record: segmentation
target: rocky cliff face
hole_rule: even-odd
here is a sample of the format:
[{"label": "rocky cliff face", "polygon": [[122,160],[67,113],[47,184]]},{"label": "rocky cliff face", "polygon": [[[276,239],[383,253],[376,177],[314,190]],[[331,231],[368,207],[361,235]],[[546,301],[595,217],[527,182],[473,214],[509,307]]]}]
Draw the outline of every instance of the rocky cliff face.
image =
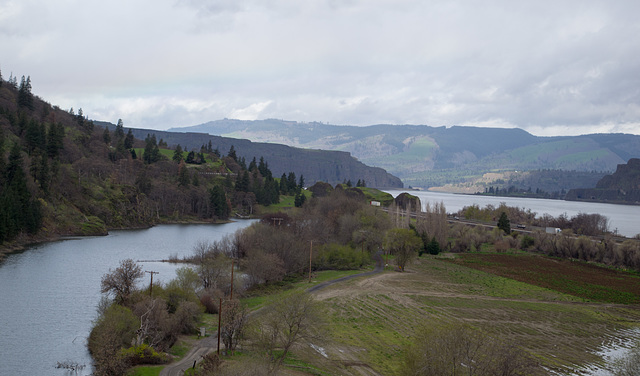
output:
[{"label": "rocky cliff face", "polygon": [[629,204],[640,204],[640,159],[632,158],[625,164],[619,164],[614,174],[605,176],[599,181],[594,189],[573,189],[569,191],[565,199],[577,201],[588,201]]}]

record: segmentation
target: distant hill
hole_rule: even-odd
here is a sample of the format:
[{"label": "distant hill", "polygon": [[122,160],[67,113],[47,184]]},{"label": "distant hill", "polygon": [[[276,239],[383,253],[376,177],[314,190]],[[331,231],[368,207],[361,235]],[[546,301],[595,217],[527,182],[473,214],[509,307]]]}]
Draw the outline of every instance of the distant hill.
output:
[{"label": "distant hill", "polygon": [[629,160],[627,164],[622,164],[618,165],[616,170],[613,174],[604,176],[597,184],[595,188],[585,189],[573,189],[569,191],[566,197],[567,200],[582,201],[586,201],[633,204],[640,205],[640,159],[633,158]]},{"label": "distant hill", "polygon": [[[136,138],[144,139],[149,134],[155,134],[157,139],[161,139],[170,146],[180,145],[184,150],[199,150],[202,145],[206,145],[211,141],[214,148],[218,148],[222,154],[226,154],[233,145],[239,157],[244,157],[248,162],[253,158],[264,157],[276,177],[291,171],[304,176],[306,184],[311,185],[319,180],[334,185],[350,180],[354,185],[357,180],[364,180],[367,186],[379,188],[402,188],[403,184],[399,178],[388,173],[382,168],[368,166],[354,158],[348,152],[297,148],[279,144],[254,142],[244,139],[239,139],[192,132],[184,133],[130,128]],[[103,126],[107,125],[113,128],[112,124],[96,122],[97,125]]]},{"label": "distant hill", "polygon": [[640,136],[625,134],[596,134],[571,137],[540,137],[532,135],[521,129],[508,129],[453,126],[449,128],[420,125],[373,125],[364,127],[331,125],[316,122],[306,123],[273,119],[250,121],[224,119],[189,127],[169,129],[176,132],[200,132],[227,137],[248,139],[257,142],[279,143],[302,148],[316,148],[349,152],[365,164],[380,167],[397,176],[407,185],[425,188],[464,181],[473,175],[479,177],[488,172],[515,170],[549,170],[611,172],[620,164],[631,158],[640,157]]}]

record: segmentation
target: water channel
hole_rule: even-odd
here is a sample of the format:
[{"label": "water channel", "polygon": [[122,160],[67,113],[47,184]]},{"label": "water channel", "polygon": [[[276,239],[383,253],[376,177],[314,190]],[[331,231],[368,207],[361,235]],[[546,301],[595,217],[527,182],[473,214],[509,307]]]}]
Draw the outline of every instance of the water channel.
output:
[{"label": "water channel", "polygon": [[[249,225],[253,220],[241,220],[231,223],[215,225],[208,224],[160,225],[149,229],[113,231],[107,236],[74,238],[32,246],[24,252],[10,255],[0,265],[0,375],[66,375],[65,370],[55,368],[57,362],[68,360],[88,366],[79,374],[86,375],[91,374],[91,359],[86,348],[86,341],[93,321],[96,317],[96,308],[101,296],[100,291],[101,277],[111,269],[117,267],[122,259],[147,260],[167,259],[170,255],[189,256],[196,243],[201,240],[214,241]],[[144,270],[160,272],[153,279],[165,282],[175,277],[175,269],[181,265],[157,262],[140,262]],[[148,274],[145,274],[145,284],[149,283]]]}]

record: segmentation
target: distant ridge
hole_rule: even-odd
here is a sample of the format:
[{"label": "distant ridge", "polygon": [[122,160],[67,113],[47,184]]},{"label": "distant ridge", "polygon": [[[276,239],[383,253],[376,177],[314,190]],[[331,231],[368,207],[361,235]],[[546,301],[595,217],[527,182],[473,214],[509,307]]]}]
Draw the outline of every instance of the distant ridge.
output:
[{"label": "distant ridge", "polygon": [[200,132],[227,137],[248,139],[255,142],[279,143],[301,148],[347,151],[367,165],[380,167],[397,176],[407,185],[427,188],[448,183],[464,181],[469,175],[481,175],[488,172],[511,170],[553,170],[613,172],[618,164],[624,163],[631,158],[640,158],[640,136],[625,134],[596,134],[576,136],[539,137],[517,128],[487,128],[460,126],[447,127],[433,127],[425,125],[390,125],[380,124],[362,127],[333,125],[316,122],[309,123],[271,119],[251,121],[224,119],[188,127],[169,129],[175,132]]}]

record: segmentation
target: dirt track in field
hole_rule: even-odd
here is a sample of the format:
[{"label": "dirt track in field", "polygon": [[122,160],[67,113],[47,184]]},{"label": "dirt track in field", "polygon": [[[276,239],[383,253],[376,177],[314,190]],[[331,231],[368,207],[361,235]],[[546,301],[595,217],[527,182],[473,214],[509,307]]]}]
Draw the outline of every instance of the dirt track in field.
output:
[{"label": "dirt track in field", "polygon": [[[323,364],[336,374],[349,375],[387,375],[398,374],[403,354],[403,346],[409,343],[419,326],[428,323],[463,321],[481,329],[498,338],[512,340],[560,372],[569,372],[576,369],[582,364],[598,362],[602,359],[593,353],[606,344],[626,335],[630,328],[640,326],[640,306],[590,302],[543,288],[532,287],[437,259],[425,258],[413,265],[404,273],[388,272],[337,283],[314,293],[318,300],[324,302],[329,312],[333,339],[324,348]],[[317,352],[311,350],[309,356],[318,356]]]}]

